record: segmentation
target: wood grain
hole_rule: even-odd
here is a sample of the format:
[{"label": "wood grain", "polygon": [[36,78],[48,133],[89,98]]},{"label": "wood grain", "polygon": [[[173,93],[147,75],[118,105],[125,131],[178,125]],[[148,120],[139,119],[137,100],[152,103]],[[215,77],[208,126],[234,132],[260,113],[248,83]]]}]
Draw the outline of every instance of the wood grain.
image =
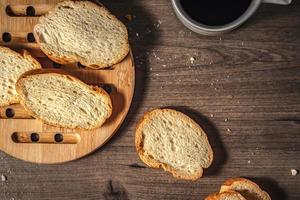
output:
[{"label": "wood grain", "polygon": [[[129,27],[131,44],[135,56],[136,70],[136,88],[132,106],[124,124],[115,136],[98,151],[88,157],[61,165],[35,165],[14,159],[4,153],[0,153],[0,173],[7,175],[7,181],[0,183],[0,199],[44,200],[49,199],[67,200],[71,199],[106,200],[118,199],[149,200],[163,199],[194,200],[204,199],[207,195],[218,190],[222,182],[231,177],[245,176],[256,182],[264,189],[269,192],[274,200],[300,200],[300,176],[291,176],[290,169],[300,169],[300,48],[300,2],[295,0],[291,6],[262,5],[257,14],[238,30],[220,37],[208,37],[195,34],[186,29],[176,18],[168,0],[134,0],[120,1],[103,0],[103,4],[112,10]],[[206,171],[203,178],[195,182],[177,180],[160,170],[146,168],[139,159],[134,147],[134,135],[135,125],[144,112],[156,107],[172,107],[182,111],[201,124],[206,131],[216,155],[216,159],[212,167]],[[129,13],[135,16],[131,22],[123,17]],[[189,62],[192,55],[196,59],[193,65]]]}]

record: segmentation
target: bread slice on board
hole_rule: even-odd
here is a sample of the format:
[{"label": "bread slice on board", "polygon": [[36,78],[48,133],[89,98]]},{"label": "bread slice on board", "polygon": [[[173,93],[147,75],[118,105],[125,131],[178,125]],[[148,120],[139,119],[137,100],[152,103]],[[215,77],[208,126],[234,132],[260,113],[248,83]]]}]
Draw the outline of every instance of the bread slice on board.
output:
[{"label": "bread slice on board", "polygon": [[15,85],[19,77],[24,73],[30,70],[42,68],[41,67],[40,63],[33,58],[28,51],[25,50],[20,54],[6,47],[0,46],[0,106],[5,106],[16,103],[20,101],[16,91]]},{"label": "bread slice on board", "polygon": [[103,6],[87,1],[65,1],[56,5],[56,7],[45,16],[40,17],[39,22],[34,28],[34,35],[41,49],[48,57],[56,62],[63,64],[67,64],[80,62],[82,65],[97,69],[107,67],[117,63],[123,60],[129,51],[128,34],[125,25],[113,15]]},{"label": "bread slice on board", "polygon": [[247,200],[271,200],[271,199],[267,192],[263,191],[257,184],[247,179],[243,178],[233,178],[225,181],[221,187],[220,192],[228,191],[229,190],[233,190],[238,192],[244,196]]},{"label": "bread slice on board", "polygon": [[233,191],[229,191],[231,190],[220,193],[216,193],[212,194],[205,198],[205,200],[247,200],[249,199],[245,199],[240,193]]},{"label": "bread slice on board", "polygon": [[207,168],[211,165],[213,158],[213,152],[205,133],[199,125],[183,113],[170,109],[157,109],[145,114],[138,124],[136,129],[135,142],[136,148],[141,160],[149,166],[155,168],[163,168],[164,170],[172,173],[174,177],[182,179],[195,180],[201,177],[203,172],[203,168]]},{"label": "bread slice on board", "polygon": [[49,124],[67,128],[76,128],[88,130],[100,127],[110,116],[112,112],[112,105],[110,97],[103,89],[87,85],[78,79],[68,75],[57,73],[49,72],[41,70],[42,71],[37,71],[23,75],[17,82],[17,91],[21,99],[21,103],[30,114],[36,118],[40,119]]}]

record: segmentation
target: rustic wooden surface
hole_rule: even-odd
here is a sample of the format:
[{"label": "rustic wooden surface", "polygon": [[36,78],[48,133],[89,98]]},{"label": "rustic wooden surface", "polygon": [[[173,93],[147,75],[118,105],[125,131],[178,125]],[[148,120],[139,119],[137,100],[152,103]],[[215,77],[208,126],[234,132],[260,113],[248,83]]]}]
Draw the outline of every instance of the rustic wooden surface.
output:
[{"label": "rustic wooden surface", "polygon": [[[300,176],[291,176],[290,169],[300,169],[300,1],[295,0],[291,7],[263,5],[254,17],[238,30],[221,37],[206,37],[195,34],[185,28],[175,17],[168,0],[114,0],[102,1],[126,23],[130,31],[130,39],[136,59],[136,89],[132,107],[122,127],[109,143],[93,154],[80,160],[61,165],[37,165],[17,160],[1,152],[0,157],[0,173],[6,176],[7,180],[0,183],[0,199],[8,200],[13,199],[39,200],[52,199],[76,200],[81,199],[95,200],[104,199],[202,199],[210,193],[218,190],[220,185],[226,178],[240,176],[248,177],[260,184],[276,200],[300,200]],[[137,156],[134,146],[134,127],[139,118],[148,110],[157,107],[172,107],[182,111],[200,123],[207,132],[215,153],[216,160],[210,169],[206,170],[203,178],[195,182],[177,180],[160,170],[146,168]],[[129,23],[123,16],[130,13],[136,17]],[[190,63],[190,57],[195,57],[194,65]]]}]

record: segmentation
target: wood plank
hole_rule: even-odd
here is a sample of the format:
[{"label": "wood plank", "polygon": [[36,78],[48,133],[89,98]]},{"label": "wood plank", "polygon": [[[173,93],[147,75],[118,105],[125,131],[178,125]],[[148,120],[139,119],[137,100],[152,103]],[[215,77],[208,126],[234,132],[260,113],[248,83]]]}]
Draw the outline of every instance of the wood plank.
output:
[{"label": "wood plank", "polygon": [[[5,174],[8,180],[0,186],[0,199],[34,199],[45,200],[50,198],[59,200],[80,199],[96,200],[101,199],[154,199],[203,200],[209,193],[217,191],[221,183],[228,178],[240,176],[249,177],[270,193],[273,200],[300,200],[299,176],[291,176],[290,169],[300,169],[300,140],[299,136],[300,126],[300,57],[299,53],[300,45],[300,2],[295,0],[291,6],[262,5],[256,15],[238,30],[220,37],[210,37],[200,36],[189,31],[175,18],[169,0],[134,0],[120,1],[102,0],[103,4],[108,6],[128,27],[136,65],[136,90],[130,112],[118,133],[100,150],[89,156],[79,160],[61,165],[36,165],[20,161],[0,152],[0,174]],[[206,170],[203,178],[195,182],[177,180],[161,170],[149,169],[139,159],[134,146],[134,132],[136,123],[148,109],[166,106],[176,108],[184,112],[202,125],[208,134],[216,156],[216,160],[212,168]],[[128,21],[123,17],[129,13],[135,16],[132,21]],[[192,55],[197,59],[193,66],[189,59]],[[158,28],[158,20],[162,21]]]}]

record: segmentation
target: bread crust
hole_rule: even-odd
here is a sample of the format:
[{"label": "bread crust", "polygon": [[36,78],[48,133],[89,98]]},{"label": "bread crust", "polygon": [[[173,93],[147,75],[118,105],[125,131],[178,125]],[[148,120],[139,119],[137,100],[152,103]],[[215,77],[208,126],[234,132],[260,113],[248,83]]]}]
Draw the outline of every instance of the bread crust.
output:
[{"label": "bread crust", "polygon": [[233,178],[226,180],[221,187],[220,192],[224,192],[230,190],[234,190],[230,187],[234,184],[249,184],[258,191],[260,191],[260,193],[264,200],[271,200],[271,198],[268,193],[262,190],[257,184],[253,182],[248,179],[244,178]]},{"label": "bread crust", "polygon": [[[197,133],[205,133],[199,125],[190,118],[184,114],[180,112],[170,109],[156,109],[145,113],[145,114],[139,121],[136,128],[135,141],[136,151],[137,149],[138,154],[142,161],[150,167],[155,168],[163,168],[165,172],[166,171],[172,173],[173,176],[180,179],[191,180],[195,181],[201,177],[203,173],[203,168],[201,168],[194,174],[188,174],[182,171],[177,170],[167,164],[157,161],[146,153],[143,148],[143,141],[142,128],[144,124],[148,123],[149,120],[154,116],[161,113],[167,112],[176,115],[189,124],[195,129],[197,130]],[[211,164],[213,160],[213,152],[211,148],[209,148],[209,162],[208,166],[204,166],[204,168],[208,168]],[[207,143],[208,146],[211,147],[208,141],[206,134],[205,135]]]},{"label": "bread crust", "polygon": [[[72,2],[75,4],[79,4],[86,5],[90,7],[98,9],[100,11],[105,10],[111,18],[117,22],[119,26],[123,29],[126,34],[125,36],[127,39],[126,44],[122,47],[122,52],[119,57],[115,57],[112,62],[108,63],[97,63],[93,65],[89,65],[85,60],[78,56],[63,56],[55,55],[49,52],[45,49],[43,47],[41,44],[39,36],[36,30],[39,25],[43,23],[43,19],[49,17],[47,16],[51,15],[51,11],[49,12],[45,15],[39,18],[39,23],[35,25],[33,32],[33,33],[40,48],[51,60],[60,64],[71,64],[79,62],[80,63],[84,66],[94,69],[100,69],[104,68],[109,67],[122,61],[128,54],[130,49],[129,45],[128,36],[128,32],[126,26],[115,16],[105,7],[101,4],[97,4],[89,1],[70,1],[68,2]],[[58,3],[54,9],[55,9],[65,3],[66,3],[66,1],[64,2]]]},{"label": "bread crust", "polygon": [[[16,56],[20,56],[25,59],[32,63],[35,69],[41,69],[41,65],[40,64],[27,50],[23,49],[22,49],[20,53],[17,52],[7,47],[1,46],[0,47],[0,51],[2,52],[6,52],[10,54],[12,54]],[[17,95],[15,98],[10,100],[11,101],[2,102],[4,103],[0,104],[0,107],[7,106],[12,105],[10,104],[15,104],[20,102],[20,99]]]},{"label": "bread crust", "polygon": [[239,200],[248,200],[239,193],[235,191],[229,190],[227,191],[225,191],[221,193],[216,193],[210,194],[207,198],[206,196],[205,200],[218,200],[222,197],[225,196],[229,198],[234,195],[234,196],[239,198]]},{"label": "bread crust", "polygon": [[[37,119],[41,120],[45,123],[51,125],[63,128],[67,128],[81,130],[91,130],[99,127],[103,125],[106,120],[111,116],[112,112],[112,104],[111,99],[109,95],[105,90],[99,87],[95,86],[90,86],[86,84],[80,80],[74,77],[69,75],[65,72],[61,70],[57,69],[40,69],[36,70],[33,70],[23,74],[17,81],[16,85],[17,93],[19,94],[20,98],[20,102],[21,104],[30,115]],[[80,84],[87,89],[90,89],[93,93],[98,94],[99,94],[104,97],[109,106],[109,112],[107,118],[97,124],[86,129],[76,126],[69,127],[60,125],[60,124],[48,122],[41,118],[29,109],[24,102],[25,100],[22,95],[23,93],[22,89],[20,85],[20,80],[29,76],[39,75],[40,74],[50,74],[56,76],[63,76],[61,75],[67,76],[67,78],[71,79],[76,82]]]}]

